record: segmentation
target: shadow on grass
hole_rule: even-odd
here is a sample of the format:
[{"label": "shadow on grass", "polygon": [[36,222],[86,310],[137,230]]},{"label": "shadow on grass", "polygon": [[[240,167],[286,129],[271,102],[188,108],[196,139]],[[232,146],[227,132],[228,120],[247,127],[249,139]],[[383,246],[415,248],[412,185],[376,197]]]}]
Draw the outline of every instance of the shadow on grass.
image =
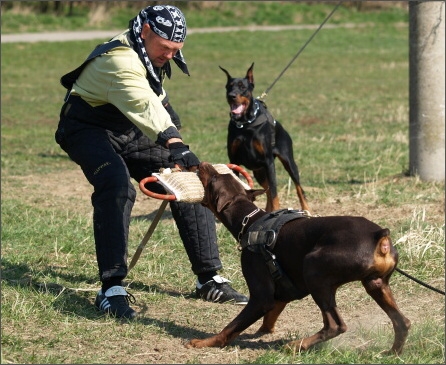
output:
[{"label": "shadow on grass", "polygon": [[[98,281],[93,279],[89,276],[82,274],[78,274],[64,273],[51,266],[37,272],[40,277],[56,277],[70,284],[73,287],[68,287],[58,283],[47,281],[36,280],[34,276],[34,271],[29,265],[22,263],[13,263],[3,258],[1,261],[2,283],[4,285],[54,295],[56,299],[52,304],[57,310],[92,319],[102,316],[93,306],[93,302],[99,287],[96,288]],[[175,291],[165,290],[156,285],[147,285],[141,282],[133,281],[129,283],[124,282],[125,286],[129,285],[130,289],[175,297],[191,296],[193,294],[188,293],[186,294]],[[86,284],[94,288],[88,289],[81,288]],[[94,309],[91,311],[85,309],[90,307]]]},{"label": "shadow on grass", "polygon": [[[158,209],[146,215],[141,215],[133,216],[131,217],[131,221],[146,221],[150,224],[154,219],[158,211]],[[170,209],[165,209],[160,219],[161,220],[168,220],[173,219]]]},{"label": "shadow on grass", "polygon": [[[97,289],[77,289],[69,288],[57,283],[37,281],[33,279],[32,269],[26,264],[16,264],[2,258],[2,284],[7,286],[30,290],[30,297],[36,292],[52,295],[56,298],[52,301],[52,305],[57,312],[78,317],[83,317],[89,320],[98,320],[106,316],[94,307],[94,300]],[[188,326],[178,325],[174,321],[151,318],[148,306],[144,305],[140,311],[141,315],[136,321],[147,326],[155,326],[164,330],[167,334],[181,340],[184,345],[191,339],[195,338],[202,339],[213,335],[219,332],[222,328],[216,328],[214,333],[207,333]],[[284,345],[284,340],[265,341],[257,339],[261,336],[257,334],[241,334],[229,346],[237,346],[241,349],[263,349],[278,348]],[[192,293],[181,293],[176,291],[164,290],[156,285],[149,286],[140,282],[130,282],[129,287],[134,290],[162,294],[174,297],[184,297],[191,300],[197,300]],[[45,270],[39,271],[39,275],[46,276],[58,276],[73,284],[86,284],[94,285],[98,283],[85,275],[78,275],[62,274],[50,267]],[[127,322],[127,320],[115,319],[120,322]]]},{"label": "shadow on grass", "polygon": [[[205,339],[218,333],[223,328],[215,328],[215,332],[210,333],[195,329],[189,326],[178,325],[173,321],[154,318],[142,317],[138,317],[137,322],[147,326],[155,326],[164,330],[170,336],[180,339],[182,344],[185,345],[192,339]],[[237,346],[240,350],[245,349],[281,349],[286,343],[286,341],[282,339],[278,339],[270,341],[260,340],[261,334],[244,334],[242,333],[228,345],[229,347],[233,346]]]}]

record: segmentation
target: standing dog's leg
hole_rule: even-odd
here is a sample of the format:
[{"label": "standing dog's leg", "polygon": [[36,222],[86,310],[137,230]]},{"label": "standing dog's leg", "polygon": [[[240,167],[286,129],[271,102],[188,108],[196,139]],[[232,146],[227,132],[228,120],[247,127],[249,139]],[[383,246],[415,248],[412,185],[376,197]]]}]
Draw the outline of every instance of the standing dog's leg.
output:
[{"label": "standing dog's leg", "polygon": [[277,191],[277,187],[274,162],[267,167],[268,168],[264,168],[253,170],[253,174],[258,183],[265,189],[267,197],[267,203],[265,209],[266,212],[271,212],[279,209],[280,205],[278,196]]},{"label": "standing dog's leg", "polygon": [[302,209],[310,211],[308,204],[306,200],[305,194],[300,184],[300,178],[299,171],[294,159],[293,150],[292,140],[290,136],[280,123],[276,123],[276,144],[274,149],[274,153],[279,159],[287,172],[290,176],[295,186],[297,195]]},{"label": "standing dog's leg", "polygon": [[306,199],[304,191],[300,184],[299,177],[298,169],[296,164],[294,160],[282,159],[282,156],[278,156],[279,159],[282,163],[284,167],[289,174],[295,186],[297,195],[300,203],[301,208],[304,210],[310,211],[310,209]]}]

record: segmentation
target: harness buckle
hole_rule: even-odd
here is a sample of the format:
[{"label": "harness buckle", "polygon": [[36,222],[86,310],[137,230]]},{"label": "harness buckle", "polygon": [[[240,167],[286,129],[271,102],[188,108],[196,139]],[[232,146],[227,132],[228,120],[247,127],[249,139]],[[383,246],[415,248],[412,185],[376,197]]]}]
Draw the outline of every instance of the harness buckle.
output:
[{"label": "harness buckle", "polygon": [[274,230],[271,229],[266,232],[271,232],[272,234],[272,238],[269,234],[267,237],[268,242],[265,243],[265,245],[269,247],[273,245],[274,244],[276,240],[277,234],[275,230]]}]

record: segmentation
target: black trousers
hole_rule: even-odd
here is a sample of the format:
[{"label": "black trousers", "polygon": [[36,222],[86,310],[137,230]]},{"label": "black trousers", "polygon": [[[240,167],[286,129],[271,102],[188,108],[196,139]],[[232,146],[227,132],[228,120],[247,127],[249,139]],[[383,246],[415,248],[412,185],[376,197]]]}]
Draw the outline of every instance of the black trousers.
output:
[{"label": "black trousers", "polygon": [[[94,189],[91,199],[93,207],[94,236],[100,280],[105,281],[115,278],[124,278],[127,274],[127,254],[129,227],[132,208],[135,202],[136,192],[130,178],[138,182],[163,167],[174,167],[168,160],[169,150],[157,145],[147,137],[135,126],[125,131],[114,132],[95,125],[82,121],[82,112],[72,105],[68,113],[63,107],[58,128],[56,132],[56,141],[72,160],[80,166],[84,174]],[[193,270],[196,275],[221,269],[222,265],[219,256],[214,215],[209,210],[201,205],[172,201],[170,205],[171,210]],[[150,190],[162,189],[160,184],[154,183]]]}]

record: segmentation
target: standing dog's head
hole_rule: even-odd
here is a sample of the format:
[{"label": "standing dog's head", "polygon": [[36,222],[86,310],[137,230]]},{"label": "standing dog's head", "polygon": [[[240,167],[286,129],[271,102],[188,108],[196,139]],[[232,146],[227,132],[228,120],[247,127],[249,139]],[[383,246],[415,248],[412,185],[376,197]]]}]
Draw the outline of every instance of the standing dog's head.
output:
[{"label": "standing dog's head", "polygon": [[252,94],[254,87],[253,69],[254,63],[252,63],[244,78],[234,78],[223,68],[219,66],[222,71],[227,75],[226,94],[227,101],[230,107],[230,115],[232,119],[237,120],[243,119],[247,115],[249,114],[253,99]]}]

